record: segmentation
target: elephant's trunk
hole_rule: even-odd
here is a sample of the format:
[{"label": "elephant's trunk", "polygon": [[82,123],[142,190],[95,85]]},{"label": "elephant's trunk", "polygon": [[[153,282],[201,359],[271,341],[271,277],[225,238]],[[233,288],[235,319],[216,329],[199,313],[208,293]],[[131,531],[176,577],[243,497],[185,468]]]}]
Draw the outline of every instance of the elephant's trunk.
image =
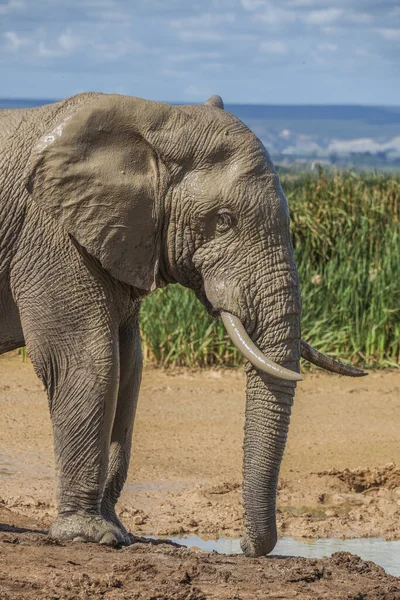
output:
[{"label": "elephant's trunk", "polygon": [[276,514],[276,496],[280,466],[286,442],[294,393],[293,384],[271,384],[267,386],[253,368],[248,374],[246,400],[246,411],[243,468],[243,498],[245,523],[247,534],[241,541],[242,550],[248,556],[259,556],[271,553],[277,541]]},{"label": "elephant's trunk", "polygon": [[[259,556],[272,552],[277,540],[276,517],[276,498],[279,472],[287,438],[295,387],[295,381],[285,381],[261,372],[252,365],[247,364],[246,408],[243,467],[243,498],[245,523],[247,534],[241,543],[244,553],[249,556]],[[263,353],[281,365],[295,372],[299,372],[300,346],[300,317],[301,303],[298,289],[294,286],[282,291],[275,300],[277,304],[268,317],[263,317],[271,308],[269,300],[261,301],[257,330],[252,337]],[[279,306],[279,314],[276,310]]]}]

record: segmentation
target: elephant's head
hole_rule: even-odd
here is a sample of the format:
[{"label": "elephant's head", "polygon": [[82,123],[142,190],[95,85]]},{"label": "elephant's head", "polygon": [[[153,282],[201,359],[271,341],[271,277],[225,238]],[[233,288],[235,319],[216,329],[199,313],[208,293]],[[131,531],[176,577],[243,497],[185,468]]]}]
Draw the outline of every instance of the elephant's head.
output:
[{"label": "elephant's head", "polygon": [[203,106],[172,106],[128,97],[94,95],[76,100],[60,114],[34,150],[29,168],[28,188],[39,205],[50,214],[115,277],[146,293],[166,283],[178,282],[193,289],[212,314],[222,316],[228,332],[247,359],[247,398],[244,449],[243,493],[247,534],[242,543],[244,553],[254,556],[270,553],[276,543],[275,502],[278,475],[287,435],[295,383],[299,378],[299,353],[326,368],[354,376],[363,373],[325,358],[300,340],[301,303],[298,278],[290,236],[288,206],[276,172],[263,145],[241,121],[225,111],[220,97],[213,97]]}]

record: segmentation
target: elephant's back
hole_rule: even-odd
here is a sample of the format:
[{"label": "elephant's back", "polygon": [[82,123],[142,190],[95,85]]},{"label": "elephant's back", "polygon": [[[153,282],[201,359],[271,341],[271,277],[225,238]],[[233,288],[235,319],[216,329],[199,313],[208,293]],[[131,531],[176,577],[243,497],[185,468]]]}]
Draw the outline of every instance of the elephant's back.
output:
[{"label": "elephant's back", "polygon": [[57,105],[63,104],[60,102],[58,103],[31,108],[17,109],[0,109],[0,140],[2,140],[4,147],[4,141],[11,139],[17,134],[24,132],[25,136],[29,137],[26,130],[31,130],[31,135],[33,138],[35,126],[46,121],[46,116],[50,117],[53,112],[57,109]]},{"label": "elephant's back", "polygon": [[13,109],[0,109],[0,154],[5,145],[6,140],[17,137],[21,140],[20,143],[26,146],[35,143],[41,135],[47,131],[53,121],[61,117],[65,113],[74,109],[74,108],[101,95],[97,93],[82,93],[64,100],[53,103],[31,108]]},{"label": "elephant's back", "polygon": [[16,110],[4,109],[0,111],[0,138],[6,138],[10,136],[14,132],[18,125],[21,119],[19,117]]}]

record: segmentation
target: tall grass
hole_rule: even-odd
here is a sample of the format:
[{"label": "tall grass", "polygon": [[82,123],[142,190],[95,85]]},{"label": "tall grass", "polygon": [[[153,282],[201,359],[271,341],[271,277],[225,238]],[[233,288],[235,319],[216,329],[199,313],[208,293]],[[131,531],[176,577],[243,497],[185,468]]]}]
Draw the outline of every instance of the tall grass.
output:
[{"label": "tall grass", "polygon": [[158,366],[176,366],[205,367],[218,365],[231,366],[239,366],[241,362],[241,356],[231,343],[220,320],[211,318],[204,307],[197,299],[192,291],[176,285],[170,285],[145,299],[141,311],[141,326],[145,359],[156,362]]},{"label": "tall grass", "polygon": [[317,177],[306,176],[300,179],[286,181],[285,189],[292,211],[292,230],[302,289],[303,305],[303,336],[321,350],[367,365],[397,365],[399,361],[400,315],[400,178],[381,174],[339,173],[329,176],[321,170]]},{"label": "tall grass", "polygon": [[[400,177],[383,174],[326,173],[321,170],[316,175],[282,176],[282,183],[291,208],[292,232],[301,283],[303,302],[303,338],[311,342],[318,349],[351,362],[371,366],[399,365],[400,359]],[[144,301],[141,313],[141,326],[146,358],[162,366],[178,365],[204,367],[213,365],[238,366],[242,360],[229,340],[220,321],[211,319],[192,292],[177,286],[170,286],[155,293]]]}]

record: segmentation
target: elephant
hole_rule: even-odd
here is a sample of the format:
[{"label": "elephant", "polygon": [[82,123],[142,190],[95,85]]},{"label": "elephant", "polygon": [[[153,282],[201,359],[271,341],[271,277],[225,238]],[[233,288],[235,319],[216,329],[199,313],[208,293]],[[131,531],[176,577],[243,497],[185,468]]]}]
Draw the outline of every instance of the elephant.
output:
[{"label": "elephant", "polygon": [[47,391],[54,440],[58,514],[48,533],[54,539],[93,542],[114,546],[130,544],[130,537],[114,510],[126,479],[131,450],[132,431],[141,378],[142,360],[138,320],[141,300],[157,288],[178,283],[193,290],[212,316],[222,318],[228,333],[245,358],[246,406],[243,452],[243,497],[245,532],[240,544],[247,557],[269,554],[277,543],[276,512],[277,481],[287,435],[296,382],[300,380],[299,355],[324,368],[344,375],[359,376],[364,372],[323,355],[300,339],[301,297],[289,226],[289,209],[276,171],[263,144],[241,121],[225,109],[221,97],[213,95],[205,104],[176,106],[128,96],[87,92],[40,108],[0,110],[0,354],[26,345],[34,369]]}]

